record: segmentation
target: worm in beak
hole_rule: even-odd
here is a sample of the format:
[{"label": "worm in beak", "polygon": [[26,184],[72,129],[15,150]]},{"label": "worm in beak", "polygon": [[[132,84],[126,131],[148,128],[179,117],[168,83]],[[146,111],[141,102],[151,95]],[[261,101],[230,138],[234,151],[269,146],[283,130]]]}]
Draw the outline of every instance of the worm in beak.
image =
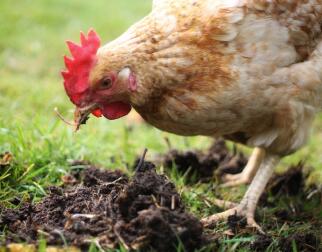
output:
[{"label": "worm in beak", "polygon": [[54,109],[55,114],[65,123],[69,125],[74,127],[74,131],[76,132],[80,129],[81,125],[85,125],[89,118],[89,116],[94,109],[98,107],[97,106],[96,104],[92,104],[92,105],[82,108],[76,107],[74,114],[74,122],[70,122],[65,119],[61,114],[57,108]]},{"label": "worm in beak", "polygon": [[98,107],[97,106],[96,104],[93,104],[86,107],[81,108],[77,107],[76,108],[74,114],[74,122],[75,132],[76,132],[80,129],[81,125],[85,125],[89,118],[89,116],[92,112],[94,110]]}]

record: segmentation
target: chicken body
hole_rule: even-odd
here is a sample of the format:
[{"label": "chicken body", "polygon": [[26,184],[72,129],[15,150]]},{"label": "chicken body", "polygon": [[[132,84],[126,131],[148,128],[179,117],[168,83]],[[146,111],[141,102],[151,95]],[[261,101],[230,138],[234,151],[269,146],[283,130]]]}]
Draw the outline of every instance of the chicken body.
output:
[{"label": "chicken body", "polygon": [[224,136],[231,140],[238,141],[251,146],[264,148],[275,154],[284,155],[294,152],[306,142],[311,123],[317,110],[321,107],[322,79],[321,44],[322,1],[264,1],[164,0],[155,1],[153,12],[134,26],[116,41],[108,44],[99,51],[99,55],[107,55],[109,66],[118,63],[131,66],[138,79],[139,90],[130,96],[131,103],[147,122],[162,130],[182,135]]},{"label": "chicken body", "polygon": [[221,136],[256,148],[246,171],[252,176],[256,175],[242,202],[227,212],[204,219],[207,225],[236,212],[247,217],[248,224],[259,228],[254,219],[254,211],[259,198],[280,158],[294,152],[304,145],[308,138],[313,119],[322,106],[321,98],[322,94],[322,0],[290,1],[266,0],[155,0],[152,13],[133,26],[119,38],[98,50],[98,61],[91,73],[91,82],[96,83],[100,75],[110,69],[121,69],[125,66],[129,67],[137,79],[137,90],[128,94],[125,99],[136,109],[147,122],[162,130],[185,136],[202,135],[214,137]]}]

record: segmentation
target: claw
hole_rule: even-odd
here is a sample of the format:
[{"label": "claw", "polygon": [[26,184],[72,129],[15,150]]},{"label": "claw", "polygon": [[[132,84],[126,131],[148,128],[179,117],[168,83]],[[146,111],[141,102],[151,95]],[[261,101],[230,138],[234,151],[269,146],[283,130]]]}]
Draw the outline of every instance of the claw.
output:
[{"label": "claw", "polygon": [[254,218],[247,218],[247,225],[248,227],[256,229],[258,232],[264,235],[265,233],[259,224],[258,225]]},{"label": "claw", "polygon": [[216,223],[220,221],[227,220],[229,216],[237,214],[238,216],[238,211],[237,206],[236,208],[232,208],[223,212],[212,215],[208,217],[202,219],[201,221],[204,226],[204,227],[209,228],[213,227]]},{"label": "claw", "polygon": [[214,226],[220,221],[227,221],[230,216],[235,215],[242,217],[245,217],[247,220],[247,227],[253,228],[257,230],[257,231],[262,234],[266,234],[263,230],[260,225],[258,225],[254,218],[254,214],[244,210],[242,209],[246,209],[242,205],[238,205],[238,206],[227,210],[223,212],[219,213],[213,215],[202,219],[201,221],[205,228],[210,228]]},{"label": "claw", "polygon": [[[257,150],[252,156],[246,168],[245,168],[247,172],[243,174],[253,174],[256,170],[256,174],[252,181],[241,202],[237,206],[223,212],[211,216],[203,219],[202,222],[205,227],[211,227],[217,222],[221,220],[227,220],[229,216],[234,215],[241,217],[245,217],[247,221],[247,225],[256,229],[259,233],[264,234],[263,230],[256,222],[254,218],[256,206],[269,180],[273,173],[275,167],[278,163],[280,159],[280,156],[268,153],[261,151],[261,149],[257,149]],[[258,168],[257,166],[259,161],[261,162]]]}]

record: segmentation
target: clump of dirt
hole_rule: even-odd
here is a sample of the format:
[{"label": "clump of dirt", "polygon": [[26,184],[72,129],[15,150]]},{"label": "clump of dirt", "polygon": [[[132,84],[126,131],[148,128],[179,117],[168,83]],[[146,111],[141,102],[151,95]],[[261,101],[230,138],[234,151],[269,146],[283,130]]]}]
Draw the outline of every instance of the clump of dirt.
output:
[{"label": "clump of dirt", "polygon": [[256,240],[251,243],[250,247],[251,251],[257,251],[259,252],[266,251],[267,248],[272,244],[273,240],[274,239],[270,236],[266,235],[258,235]]},{"label": "clump of dirt", "polygon": [[304,167],[302,163],[300,163],[296,166],[291,166],[285,173],[279,174],[275,174],[271,179],[269,183],[267,188],[270,193],[275,196],[285,195],[294,196],[299,194],[304,189],[305,185],[305,181],[307,177],[307,173],[306,175],[303,170]]},{"label": "clump of dirt", "polygon": [[180,173],[185,175],[187,183],[194,183],[199,181],[204,182],[209,182],[214,176],[216,170],[216,175],[220,176],[225,173],[229,173],[234,174],[241,172],[247,162],[247,159],[242,152],[238,152],[236,147],[232,154],[228,149],[224,140],[217,140],[208,150],[204,152],[200,151],[193,151],[181,152],[177,150],[170,150],[163,158],[163,166],[168,169],[176,168]]},{"label": "clump of dirt", "polygon": [[93,167],[88,168],[81,172],[77,172],[69,176],[66,180],[67,184],[62,187],[48,187],[48,195],[40,202],[35,204],[26,203],[18,209],[2,209],[0,221],[0,230],[7,229],[6,243],[19,242],[36,243],[40,235],[46,239],[48,245],[62,245],[66,242],[70,245],[74,245],[86,250],[93,241],[104,249],[115,248],[121,244],[128,249],[133,249],[163,251],[174,251],[179,242],[185,247],[185,251],[193,251],[203,245],[205,241],[202,225],[199,220],[186,211],[181,199],[174,186],[165,176],[157,174],[154,165],[145,161],[137,170],[133,178],[129,179],[123,172],[103,170]]},{"label": "clump of dirt", "polygon": [[312,251],[319,251],[317,250],[320,245],[320,239],[314,233],[310,232],[309,233],[303,234],[294,234],[285,238],[280,239],[279,244],[280,247],[283,252],[290,252],[294,251],[294,247],[296,247],[298,252],[299,251],[305,252]]},{"label": "clump of dirt", "polygon": [[[281,174],[275,174],[269,182],[265,193],[261,196],[260,206],[268,206],[272,211],[273,216],[266,223],[266,230],[275,230],[277,222],[280,226],[285,225],[289,228],[289,232],[285,237],[281,234],[275,235],[260,235],[251,245],[252,251],[265,251],[272,243],[275,239],[275,245],[278,246],[279,250],[285,252],[292,251],[295,245],[298,251],[320,251],[321,247],[321,238],[322,233],[321,229],[322,221],[320,217],[321,212],[322,194],[322,189],[315,186],[306,187],[305,182],[309,175],[309,171],[304,171],[304,165],[301,163],[295,166],[292,166],[285,172]],[[308,224],[310,228],[306,228]]]},{"label": "clump of dirt", "polygon": [[314,218],[314,213],[305,211],[305,204],[302,203],[305,202],[317,205],[322,203],[322,188],[318,188],[317,186],[306,186],[305,183],[306,179],[309,177],[310,171],[304,171],[304,165],[301,163],[295,166],[291,166],[287,171],[281,174],[275,174],[269,182],[265,192],[262,196],[260,201],[260,205],[265,205],[271,207],[271,208],[278,207],[282,202],[284,206],[282,209],[280,208],[277,209],[274,214],[278,217],[280,221],[290,221],[298,219],[300,217],[304,217],[307,219],[311,217]]},{"label": "clump of dirt", "polygon": [[240,230],[245,228],[247,224],[247,222],[246,218],[242,217],[239,216],[235,214],[228,217],[227,223],[230,230],[231,231],[235,234],[239,233]]}]

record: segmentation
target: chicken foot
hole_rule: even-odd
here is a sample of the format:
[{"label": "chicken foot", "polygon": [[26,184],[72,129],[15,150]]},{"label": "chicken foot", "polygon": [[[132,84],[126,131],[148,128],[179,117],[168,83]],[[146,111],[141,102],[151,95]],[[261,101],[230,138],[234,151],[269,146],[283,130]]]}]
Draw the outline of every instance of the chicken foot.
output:
[{"label": "chicken foot", "polygon": [[215,214],[205,218],[201,220],[205,227],[213,226],[217,222],[223,220],[227,220],[230,215],[236,215],[241,217],[245,217],[247,221],[247,225],[250,227],[256,228],[260,233],[264,233],[261,227],[256,223],[255,218],[255,210],[260,197],[264,190],[269,180],[273,173],[275,167],[280,160],[279,156],[266,153],[260,166],[252,182],[240,203],[234,207],[221,213]]},{"label": "chicken foot", "polygon": [[251,182],[255,175],[263,159],[265,151],[263,149],[256,147],[253,151],[246,166],[241,173],[237,174],[227,174],[223,176],[223,181],[226,182],[220,186],[222,187],[231,187],[240,185],[244,184],[248,184]]}]

